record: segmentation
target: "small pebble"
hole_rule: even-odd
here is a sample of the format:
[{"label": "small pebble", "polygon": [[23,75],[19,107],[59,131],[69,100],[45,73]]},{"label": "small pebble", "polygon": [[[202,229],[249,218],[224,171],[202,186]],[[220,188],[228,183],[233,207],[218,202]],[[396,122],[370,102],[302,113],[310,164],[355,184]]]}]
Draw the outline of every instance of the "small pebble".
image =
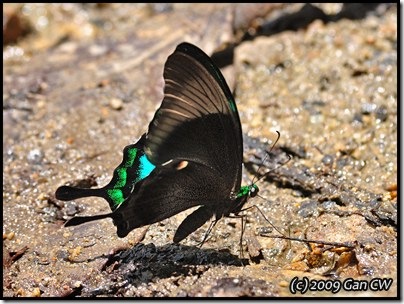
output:
[{"label": "small pebble", "polygon": [[37,287],[36,289],[35,287],[31,295],[33,297],[39,297],[41,296],[41,292],[39,288]]},{"label": "small pebble", "polygon": [[123,102],[122,99],[116,98],[112,98],[110,101],[110,105],[113,109],[117,110],[121,110],[123,106]]},{"label": "small pebble", "polygon": [[289,285],[289,283],[287,281],[283,280],[279,282],[279,286],[282,287],[288,287]]}]

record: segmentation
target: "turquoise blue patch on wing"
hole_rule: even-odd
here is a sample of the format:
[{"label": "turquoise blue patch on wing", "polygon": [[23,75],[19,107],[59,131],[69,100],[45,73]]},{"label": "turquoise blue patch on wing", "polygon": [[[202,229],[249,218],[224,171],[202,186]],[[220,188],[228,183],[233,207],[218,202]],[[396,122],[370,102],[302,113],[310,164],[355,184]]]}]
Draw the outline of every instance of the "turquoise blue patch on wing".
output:
[{"label": "turquoise blue patch on wing", "polygon": [[114,171],[113,177],[110,183],[105,188],[108,202],[109,202],[111,210],[114,210],[127,199],[132,192],[136,183],[145,178],[154,170],[155,166],[149,160],[144,153],[143,145],[136,144],[127,146],[123,152],[123,159],[121,163]]},{"label": "turquoise blue patch on wing", "polygon": [[139,165],[138,174],[138,179],[137,181],[141,180],[145,178],[155,169],[155,165],[152,164],[149,160],[146,155],[143,154],[139,159],[140,164]]}]

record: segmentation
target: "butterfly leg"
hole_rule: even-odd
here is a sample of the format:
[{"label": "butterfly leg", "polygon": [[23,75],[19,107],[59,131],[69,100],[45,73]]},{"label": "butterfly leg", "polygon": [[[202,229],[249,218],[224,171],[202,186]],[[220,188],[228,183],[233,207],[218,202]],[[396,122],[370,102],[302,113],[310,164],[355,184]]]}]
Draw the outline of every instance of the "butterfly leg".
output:
[{"label": "butterfly leg", "polygon": [[272,228],[280,234],[281,235],[273,236],[269,236],[264,233],[260,233],[261,236],[264,236],[272,238],[278,238],[287,240],[292,241],[296,241],[310,243],[314,243],[331,246],[340,247],[354,248],[355,246],[354,242],[343,242],[345,243],[337,242],[330,242],[319,240],[311,240],[304,238],[299,238],[291,237],[290,234],[290,230],[288,230],[288,235],[290,236],[287,236],[278,229],[275,225],[271,223],[258,206],[254,205],[253,205],[249,207],[241,210],[241,211],[245,211],[252,208],[256,208],[261,215],[265,220],[265,221],[269,223]]},{"label": "butterfly leg", "polygon": [[209,227],[205,233],[204,237],[201,242],[200,242],[196,245],[200,248],[201,248],[208,238],[213,228],[216,224],[218,221],[218,219],[214,219],[216,220],[212,221],[210,225],[209,226]]},{"label": "butterfly leg", "polygon": [[[244,256],[244,252],[243,247],[242,241],[243,243],[243,236],[245,231],[246,225],[246,221],[245,219],[246,215],[242,215],[237,214],[233,215],[229,215],[226,217],[233,218],[240,218],[241,220],[241,231],[239,243],[240,256],[243,260]],[[240,212],[245,210],[249,208],[247,208],[240,211]]]}]

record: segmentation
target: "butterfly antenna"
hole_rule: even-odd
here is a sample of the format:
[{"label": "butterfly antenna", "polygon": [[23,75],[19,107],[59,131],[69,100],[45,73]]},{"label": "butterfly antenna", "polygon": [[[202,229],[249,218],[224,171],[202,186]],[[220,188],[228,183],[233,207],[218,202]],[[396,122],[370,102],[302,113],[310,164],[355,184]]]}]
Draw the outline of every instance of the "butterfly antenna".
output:
[{"label": "butterfly antenna", "polygon": [[[264,165],[264,163],[267,159],[269,156],[269,152],[270,154],[277,143],[280,137],[280,132],[278,131],[276,131],[277,135],[277,137],[275,141],[272,145],[268,153],[266,154],[258,168],[257,171],[256,175],[254,177],[253,182],[254,184],[254,179],[257,178],[259,172]],[[259,180],[258,178],[257,181]]]},{"label": "butterfly antenna", "polygon": [[[252,180],[248,174],[247,176],[248,181],[249,179],[249,184],[251,184],[251,186],[254,182],[255,175],[253,179]],[[243,170],[244,172],[245,165],[246,164],[242,163]]]},{"label": "butterfly antenna", "polygon": [[[280,164],[276,167],[270,170],[264,174],[259,178],[254,182],[256,183],[260,181],[266,177],[271,173],[275,171],[281,167],[287,164],[292,158],[288,153],[287,155],[288,159],[284,162]],[[258,171],[257,172],[258,174]]]},{"label": "butterfly antenna", "polygon": [[272,145],[269,151],[265,156],[262,161],[257,170],[257,172],[253,179],[252,184],[253,184],[261,180],[270,173],[277,169],[285,164],[290,161],[291,158],[289,154],[288,156],[289,160],[279,166],[268,172],[259,178],[258,179],[258,175],[262,167],[264,167],[264,164],[268,157],[269,157],[269,153],[271,153],[273,149],[279,140],[280,138],[280,132],[278,131],[276,131],[277,135],[277,137],[275,141]]}]

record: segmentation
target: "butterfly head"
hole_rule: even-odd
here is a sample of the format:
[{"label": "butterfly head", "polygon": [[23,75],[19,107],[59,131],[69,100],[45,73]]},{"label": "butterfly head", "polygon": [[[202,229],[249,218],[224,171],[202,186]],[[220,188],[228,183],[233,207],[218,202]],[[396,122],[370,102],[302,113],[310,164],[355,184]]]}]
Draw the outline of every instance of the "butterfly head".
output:
[{"label": "butterfly head", "polygon": [[235,213],[236,214],[241,211],[244,205],[250,197],[255,197],[259,191],[258,185],[254,184],[249,184],[251,185],[241,186],[239,191],[236,196],[232,197],[236,202],[231,211],[231,213]]},{"label": "butterfly head", "polygon": [[249,184],[251,185],[242,186],[239,191],[237,195],[238,199],[240,197],[255,197],[259,191],[259,189],[257,185],[255,184]]}]

